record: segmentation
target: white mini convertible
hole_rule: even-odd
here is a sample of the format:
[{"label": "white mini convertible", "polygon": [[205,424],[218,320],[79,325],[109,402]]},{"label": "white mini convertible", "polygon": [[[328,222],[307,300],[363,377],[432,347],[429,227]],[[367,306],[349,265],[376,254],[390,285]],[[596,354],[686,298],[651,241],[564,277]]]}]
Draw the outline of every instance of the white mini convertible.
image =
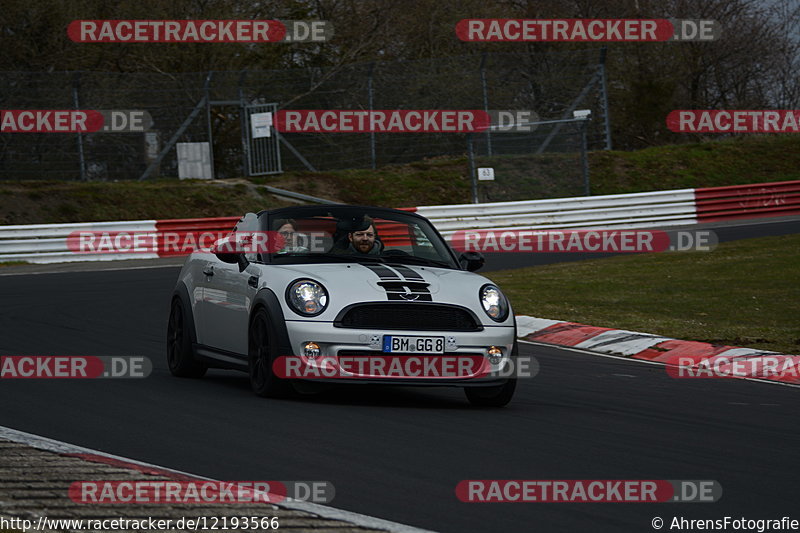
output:
[{"label": "white mini convertible", "polygon": [[[253,391],[258,395],[276,397],[309,389],[310,382],[379,384],[462,387],[473,406],[505,406],[514,394],[517,380],[501,370],[513,366],[517,351],[515,318],[508,300],[493,282],[473,272],[483,265],[483,256],[473,252],[457,255],[428,220],[408,211],[362,206],[328,205],[289,207],[242,216],[230,236],[217,242],[209,252],[195,252],[186,259],[173,294],[168,326],[167,359],[171,374],[181,377],[202,377],[208,368],[238,369],[248,372]],[[406,373],[378,372],[383,367],[372,364],[392,357],[402,359]],[[472,366],[446,367],[447,358],[482,362],[479,372]],[[369,365],[344,364],[367,360]],[[336,373],[326,371],[339,362]],[[446,372],[455,368],[465,372]]]}]

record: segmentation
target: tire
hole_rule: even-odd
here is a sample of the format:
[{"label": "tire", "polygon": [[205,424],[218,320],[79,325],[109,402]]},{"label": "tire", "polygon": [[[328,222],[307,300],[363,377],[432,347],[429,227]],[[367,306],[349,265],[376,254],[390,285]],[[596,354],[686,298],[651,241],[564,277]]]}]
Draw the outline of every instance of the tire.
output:
[{"label": "tire", "polygon": [[516,387],[517,378],[510,378],[506,384],[494,387],[469,387],[464,389],[467,398],[472,405],[478,407],[502,407],[508,404],[511,400],[514,394]]},{"label": "tire", "polygon": [[[517,378],[511,378],[503,385],[492,387],[465,387],[464,390],[467,398],[472,405],[478,407],[502,407],[507,405],[511,400],[515,392],[517,382]],[[516,358],[518,354],[518,344],[515,338],[511,353],[511,359]]]},{"label": "tire", "polygon": [[176,297],[172,303],[167,332],[167,361],[170,372],[176,377],[200,378],[207,372],[207,365],[194,359],[191,340],[189,318],[180,299]]},{"label": "tire", "polygon": [[261,307],[254,315],[251,321],[248,336],[248,371],[252,391],[259,396],[265,397],[280,398],[289,396],[293,390],[290,380],[276,377],[272,370],[272,365],[279,355],[274,340],[276,336],[267,312]]}]

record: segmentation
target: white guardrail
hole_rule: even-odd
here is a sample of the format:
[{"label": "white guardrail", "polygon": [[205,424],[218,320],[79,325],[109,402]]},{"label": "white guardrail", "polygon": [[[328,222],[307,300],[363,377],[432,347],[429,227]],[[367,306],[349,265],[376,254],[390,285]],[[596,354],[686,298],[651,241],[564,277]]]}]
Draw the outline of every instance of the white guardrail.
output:
[{"label": "white guardrail", "polygon": [[457,231],[473,229],[549,229],[572,228],[637,228],[697,224],[694,189],[570,198],[477,204],[418,207],[416,212],[429,219],[446,238]]},{"label": "white guardrail", "polygon": [[[697,220],[695,202],[695,189],[556,199],[441,206],[423,206],[413,209],[430,220],[447,239],[457,231],[472,229],[516,229],[601,228],[638,228],[696,224]],[[158,253],[140,253],[78,254],[68,249],[67,236],[76,231],[99,231],[137,233],[154,233],[159,223],[157,220],[115,222],[0,226],[0,262],[19,261],[42,263],[128,259],[147,259],[160,257]],[[234,223],[229,223],[219,230],[231,229]]]},{"label": "white guardrail", "polygon": [[82,261],[106,261],[124,259],[152,259],[160,257],[157,253],[140,253],[78,254],[68,248],[67,237],[74,231],[100,231],[138,233],[152,233],[156,231],[156,220],[136,221],[47,224],[0,226],[0,262],[17,261],[24,261],[32,263],[52,263]]}]

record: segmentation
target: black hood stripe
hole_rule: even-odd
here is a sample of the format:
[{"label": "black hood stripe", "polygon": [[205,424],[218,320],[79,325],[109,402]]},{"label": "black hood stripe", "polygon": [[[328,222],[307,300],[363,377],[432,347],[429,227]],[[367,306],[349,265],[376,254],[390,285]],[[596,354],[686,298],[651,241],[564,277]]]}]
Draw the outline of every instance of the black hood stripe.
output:
[{"label": "black hood stripe", "polygon": [[387,300],[406,301],[433,301],[432,296],[428,288],[429,284],[420,275],[404,265],[392,265],[392,267],[379,264],[362,264],[373,272],[382,280],[377,283],[386,290]]},{"label": "black hood stripe", "polygon": [[362,265],[371,270],[376,274],[383,280],[397,280],[401,279],[399,275],[391,269],[385,266],[378,264],[364,264]]},{"label": "black hood stripe", "polygon": [[404,277],[408,280],[423,281],[423,278],[416,272],[410,268],[404,265],[398,264],[392,264],[391,267],[401,274]]}]

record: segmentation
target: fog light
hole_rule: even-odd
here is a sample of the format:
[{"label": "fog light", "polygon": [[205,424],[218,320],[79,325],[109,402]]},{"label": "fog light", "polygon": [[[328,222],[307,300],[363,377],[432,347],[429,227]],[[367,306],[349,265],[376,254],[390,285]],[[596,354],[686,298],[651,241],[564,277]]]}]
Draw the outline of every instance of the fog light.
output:
[{"label": "fog light", "polygon": [[487,350],[489,361],[493,364],[497,364],[501,362],[502,358],[502,351],[499,347],[492,346]]},{"label": "fog light", "polygon": [[304,354],[306,357],[313,358],[320,356],[320,347],[316,343],[312,342],[307,342],[304,347]]}]

